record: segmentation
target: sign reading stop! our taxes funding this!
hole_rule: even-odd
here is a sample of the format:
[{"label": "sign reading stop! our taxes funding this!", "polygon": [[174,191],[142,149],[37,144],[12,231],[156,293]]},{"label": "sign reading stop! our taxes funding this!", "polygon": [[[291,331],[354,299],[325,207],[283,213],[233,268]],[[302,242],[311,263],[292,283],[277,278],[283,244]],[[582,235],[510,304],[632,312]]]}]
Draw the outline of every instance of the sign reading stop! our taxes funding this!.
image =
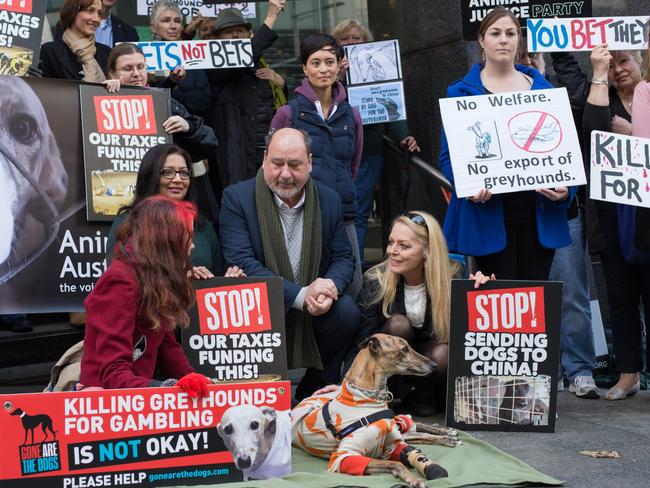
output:
[{"label": "sign reading stop! our taxes funding this!", "polygon": [[287,379],[283,294],[281,278],[216,278],[197,282],[196,305],[190,312],[191,325],[183,331],[183,344],[186,355],[195,369],[206,376],[222,381],[269,379]]},{"label": "sign reading stop! our taxes funding this!", "polygon": [[570,107],[566,89],[561,88],[444,99],[439,100],[444,128],[448,144],[456,194],[460,197],[474,196],[483,188],[495,194],[562,186],[584,185],[586,181],[578,138]]}]

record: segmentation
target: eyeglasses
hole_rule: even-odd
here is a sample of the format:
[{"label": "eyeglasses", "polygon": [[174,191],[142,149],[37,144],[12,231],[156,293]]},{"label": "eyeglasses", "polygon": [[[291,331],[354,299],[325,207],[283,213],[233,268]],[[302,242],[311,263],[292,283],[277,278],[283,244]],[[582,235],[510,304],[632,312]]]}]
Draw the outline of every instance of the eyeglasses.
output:
[{"label": "eyeglasses", "polygon": [[426,221],[422,215],[414,213],[407,213],[406,216],[408,219],[417,225],[420,225],[428,229],[426,222]]},{"label": "eyeglasses", "polygon": [[182,180],[188,180],[191,176],[191,172],[187,169],[176,170],[167,167],[162,169],[160,173],[161,177],[169,180],[173,180],[178,173]]},{"label": "eyeglasses", "polygon": [[148,67],[144,64],[137,64],[139,65],[127,66],[126,66],[117,70],[118,72],[126,74],[132,73],[137,71],[139,72],[146,71]]}]

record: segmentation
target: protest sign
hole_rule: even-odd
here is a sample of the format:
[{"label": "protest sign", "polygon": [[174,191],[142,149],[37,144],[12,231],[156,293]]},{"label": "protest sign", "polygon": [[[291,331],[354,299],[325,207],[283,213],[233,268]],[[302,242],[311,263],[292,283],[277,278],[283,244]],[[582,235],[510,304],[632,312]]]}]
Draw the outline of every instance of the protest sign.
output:
[{"label": "protest sign", "polygon": [[91,221],[111,221],[121,208],[131,203],[135,189],[137,174],[143,155],[153,146],[171,142],[171,136],[164,131],[162,123],[170,116],[169,95],[168,90],[123,88],[116,94],[109,94],[103,86],[84,85],[79,87],[82,122],[82,130],[84,157],[87,219]]},{"label": "protest sign", "polygon": [[[246,474],[264,473],[259,478],[288,475],[291,471],[290,423],[289,418],[291,386],[289,382],[278,381],[243,384],[209,385],[207,397],[191,399],[177,387],[28,394],[1,395],[0,426],[2,433],[0,480],[11,487],[84,488],[94,486],[114,486],[118,487],[209,484],[243,480]],[[236,424],[258,422],[260,434],[270,437],[276,451],[265,457],[262,449],[251,455],[247,468],[244,472],[237,467],[247,464],[233,452],[238,440],[229,434]],[[275,433],[269,431],[270,424]]]},{"label": "protest sign", "polygon": [[650,169],[650,139],[634,137],[599,131],[592,131],[591,138],[590,198],[594,199],[643,207],[650,207],[650,180],[648,176]]},{"label": "protest sign", "polygon": [[182,66],[186,69],[214,69],[250,67],[254,66],[251,39],[224,39],[219,40],[167,41],[159,41],[139,42],[135,43],[143,50],[148,71],[172,70],[177,67]]},{"label": "protest sign", "polygon": [[12,102],[3,104],[5,121],[14,121],[12,152],[0,155],[0,180],[8,185],[0,194],[0,213],[4,226],[0,236],[0,313],[26,313],[83,311],[82,302],[106,267],[105,246],[109,225],[88,224],[83,208],[85,201],[79,90],[80,83],[67,80],[9,77],[0,77],[0,93]]},{"label": "protest sign", "polygon": [[257,278],[218,278],[196,281],[196,304],[190,312],[190,326],[182,331],[184,351],[193,367],[200,373],[219,381],[252,380],[272,376],[282,380],[287,378],[287,367],[282,279],[277,277]]},{"label": "protest sign", "polygon": [[47,0],[0,0],[0,75],[26,76],[29,66],[38,67],[43,25],[47,4]]},{"label": "protest sign", "polygon": [[556,398],[559,362],[562,301],[562,282],[492,281],[475,290],[473,280],[453,280],[452,284],[446,426],[467,430],[488,430],[553,432],[555,424]]},{"label": "protest sign", "polygon": [[[479,96],[439,99],[441,114],[448,144],[453,172],[455,190],[458,197],[470,197],[487,188],[494,194],[561,186],[586,185],[586,180],[578,138],[566,90],[562,88],[521,92],[501,93]],[[474,144],[469,143],[468,138],[473,139]]]},{"label": "protest sign", "polygon": [[406,112],[399,45],[399,40],[385,40],[344,46],[345,55],[348,61],[348,68],[346,72],[346,80],[349,103],[358,110],[364,125],[406,120]]},{"label": "protest sign", "polygon": [[[227,8],[236,8],[242,11],[245,18],[256,18],[255,2],[221,2],[217,3],[201,0],[176,0],[175,2],[178,6],[182,14],[185,19],[190,19],[199,13],[205,17],[216,17],[218,13]],[[149,16],[151,8],[158,0],[137,0],[137,15]]]},{"label": "protest sign", "polygon": [[563,19],[527,19],[527,46],[529,52],[590,51],[597,46],[607,44],[608,50],[638,50],[647,48],[650,16],[636,17],[606,17]]},{"label": "protest sign", "polygon": [[469,41],[476,41],[479,25],[483,18],[497,6],[503,6],[509,9],[519,20],[521,26],[525,27],[527,18],[550,18],[587,17],[592,15],[592,0],[579,1],[519,0],[461,0],[461,12],[463,24],[463,39]]}]

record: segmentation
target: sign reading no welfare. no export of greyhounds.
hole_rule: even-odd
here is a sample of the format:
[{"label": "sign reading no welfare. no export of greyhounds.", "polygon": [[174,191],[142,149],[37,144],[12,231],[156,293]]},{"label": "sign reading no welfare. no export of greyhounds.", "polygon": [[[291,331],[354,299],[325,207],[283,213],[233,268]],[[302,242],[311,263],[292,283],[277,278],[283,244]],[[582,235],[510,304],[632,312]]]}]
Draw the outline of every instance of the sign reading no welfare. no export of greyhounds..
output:
[{"label": "sign reading no welfare. no export of greyhounds.", "polygon": [[[566,90],[562,88],[522,92],[502,93],[480,96],[439,99],[441,114],[448,143],[456,193],[460,197],[471,197],[486,188],[495,194],[542,188],[583,185],[586,181],[579,144]],[[468,144],[468,136],[473,140],[473,144]]]}]

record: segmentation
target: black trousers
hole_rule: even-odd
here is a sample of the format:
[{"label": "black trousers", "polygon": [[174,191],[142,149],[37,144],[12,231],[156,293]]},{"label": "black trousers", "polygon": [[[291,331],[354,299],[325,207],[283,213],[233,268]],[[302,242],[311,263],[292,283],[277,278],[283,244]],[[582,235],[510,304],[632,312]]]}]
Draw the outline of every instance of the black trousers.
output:
[{"label": "black trousers", "polygon": [[308,368],[296,391],[295,398],[299,401],[309,396],[318,389],[328,384],[339,383],[343,361],[359,332],[361,321],[361,315],[358,307],[354,300],[346,295],[341,295],[333,304],[329,312],[321,316],[313,317],[312,322],[323,366],[323,370]]},{"label": "black trousers", "polygon": [[548,280],[555,250],[543,247],[539,242],[536,226],[534,220],[529,224],[517,226],[506,225],[506,247],[501,251],[494,254],[476,257],[478,269],[486,275],[495,274],[497,279],[524,280]]},{"label": "black trousers", "polygon": [[[618,219],[615,205],[603,202],[597,202],[597,210],[600,227],[604,235],[606,249],[601,253],[601,257],[607,292],[613,336],[614,361],[616,370],[621,373],[634,373],[643,369],[642,325],[640,305],[642,299],[644,311],[650,310],[650,282],[648,278],[650,274],[650,264],[629,264],[623,259],[620,249],[618,230]],[[650,344],[647,344],[646,355],[650,358]]]}]

